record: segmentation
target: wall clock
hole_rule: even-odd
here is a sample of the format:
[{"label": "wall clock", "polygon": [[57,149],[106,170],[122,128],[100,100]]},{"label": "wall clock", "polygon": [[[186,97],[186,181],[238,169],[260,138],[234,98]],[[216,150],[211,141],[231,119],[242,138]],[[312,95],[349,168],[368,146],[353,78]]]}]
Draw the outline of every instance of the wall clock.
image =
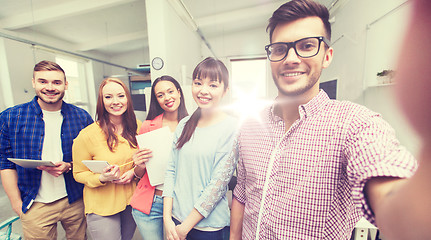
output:
[{"label": "wall clock", "polygon": [[156,58],[153,58],[152,62],[152,66],[155,70],[159,70],[163,68],[164,64],[163,60],[161,59],[163,58],[158,57],[154,57]]}]

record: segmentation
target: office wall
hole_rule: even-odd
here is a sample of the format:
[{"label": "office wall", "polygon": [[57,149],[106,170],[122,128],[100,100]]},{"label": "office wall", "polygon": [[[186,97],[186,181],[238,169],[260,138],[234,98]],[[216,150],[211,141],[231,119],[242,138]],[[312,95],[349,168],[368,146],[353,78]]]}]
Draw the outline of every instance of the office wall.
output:
[{"label": "office wall", "polygon": [[[111,62],[124,66],[131,67],[129,68],[134,68],[139,64],[150,64],[150,60],[149,53],[147,48],[144,48],[139,50],[135,51],[128,52],[116,55],[111,57]],[[145,40],[143,39],[143,41],[147,41]]]},{"label": "office wall", "polygon": [[32,76],[33,68],[37,60],[37,59],[46,57],[48,60],[52,60],[50,54],[36,53],[37,51],[30,45],[8,39],[4,39],[5,55],[6,62],[7,68],[9,72],[9,79],[0,79],[3,81],[9,81],[12,87],[12,91],[9,97],[12,97],[13,102],[12,105],[20,104],[26,102],[30,101],[34,96],[34,91],[32,85]]},{"label": "office wall", "polygon": [[236,32],[226,33],[222,35],[218,36],[209,37],[209,41],[212,48],[219,58],[232,58],[245,57],[266,56],[266,54],[263,47],[269,43],[269,39],[268,35],[265,30],[266,28],[266,22],[261,24],[261,25],[251,29],[241,29]]},{"label": "office wall", "polygon": [[[364,103],[364,91],[372,80],[376,77],[376,73],[386,68],[395,68],[394,64],[397,57],[398,50],[398,46],[403,35],[409,12],[409,3],[404,4],[407,0],[381,0],[377,1],[369,0],[350,0],[340,9],[336,12],[332,26],[332,46],[334,49],[334,58],[330,67],[323,72],[321,79],[323,81],[335,79],[339,79],[338,95],[342,99],[346,99],[361,103]],[[380,41],[384,42],[386,46],[382,46],[378,49],[375,41]],[[387,46],[391,47],[391,49],[383,49]],[[371,70],[372,66],[379,66]]]},{"label": "office wall", "polygon": [[2,111],[8,107],[14,106],[13,105],[13,100],[12,89],[11,84],[9,80],[10,79],[9,72],[5,50],[5,42],[3,38],[0,38],[0,95],[4,97],[0,97],[0,111]]},{"label": "office wall", "polygon": [[[167,0],[146,0],[146,6],[147,14],[148,36],[150,61],[156,57],[161,57],[164,61],[164,67],[160,70],[151,69],[151,78],[153,82],[158,77],[164,75],[170,75],[179,81],[182,87],[185,96],[187,109],[191,112],[195,109],[194,101],[191,96],[191,77],[193,69],[202,58],[201,47],[201,40],[196,33],[188,26],[184,22],[176,13]],[[146,102],[150,102],[148,98]]]},{"label": "office wall", "polygon": [[399,109],[393,94],[393,84],[385,85],[376,84],[377,73],[383,70],[390,69],[396,70],[399,49],[409,17],[411,4],[405,0],[349,0],[340,11],[336,12],[335,21],[332,25],[332,39],[334,51],[334,59],[330,67],[322,72],[321,82],[338,78],[338,90],[337,95],[339,99],[348,100],[362,104],[379,113],[393,126],[401,143],[414,153],[418,151],[418,139]]}]

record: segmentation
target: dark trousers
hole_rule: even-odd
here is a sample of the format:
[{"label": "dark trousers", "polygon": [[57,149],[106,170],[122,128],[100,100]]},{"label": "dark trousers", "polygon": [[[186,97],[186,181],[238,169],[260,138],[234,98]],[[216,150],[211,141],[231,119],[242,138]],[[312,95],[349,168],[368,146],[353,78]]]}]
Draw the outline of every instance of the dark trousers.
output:
[{"label": "dark trousers", "polygon": [[[224,227],[224,228],[217,231],[201,231],[196,229],[192,229],[187,235],[186,240],[228,240],[229,238],[229,227]],[[179,221],[173,218],[174,223],[179,226],[180,222]]]}]

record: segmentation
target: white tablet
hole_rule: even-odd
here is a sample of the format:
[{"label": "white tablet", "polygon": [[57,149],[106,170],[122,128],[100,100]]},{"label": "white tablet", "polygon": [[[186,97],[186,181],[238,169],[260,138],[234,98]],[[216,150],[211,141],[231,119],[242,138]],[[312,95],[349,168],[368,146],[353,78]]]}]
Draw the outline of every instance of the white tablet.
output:
[{"label": "white tablet", "polygon": [[102,173],[105,168],[110,165],[107,161],[95,160],[83,160],[82,163],[88,167],[90,171],[91,171],[95,173]]},{"label": "white tablet", "polygon": [[25,168],[35,168],[39,166],[55,166],[55,164],[51,161],[42,160],[26,159],[8,158],[9,161],[13,162],[18,165]]}]

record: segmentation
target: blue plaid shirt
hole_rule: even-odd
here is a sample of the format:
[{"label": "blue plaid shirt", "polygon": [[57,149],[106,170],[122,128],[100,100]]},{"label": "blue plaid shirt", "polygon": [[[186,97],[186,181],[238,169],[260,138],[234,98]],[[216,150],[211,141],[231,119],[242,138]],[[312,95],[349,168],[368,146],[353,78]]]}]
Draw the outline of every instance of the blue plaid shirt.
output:
[{"label": "blue plaid shirt", "polygon": [[[31,205],[30,203],[36,198],[39,190],[42,171],[31,168],[24,168],[17,165],[6,158],[41,159],[44,136],[44,124],[42,111],[35,97],[32,101],[9,108],[0,113],[0,170],[7,169],[16,169],[18,176],[18,185],[23,203],[22,211],[25,213]],[[73,141],[81,130],[93,122],[91,116],[84,110],[73,105],[63,102],[61,110],[63,117],[63,121],[61,130],[61,134],[63,157],[63,161],[68,162],[72,162],[72,147]],[[72,203],[82,197],[83,191],[83,185],[75,181],[71,170],[67,173],[63,174],[65,180],[69,203]]]}]

